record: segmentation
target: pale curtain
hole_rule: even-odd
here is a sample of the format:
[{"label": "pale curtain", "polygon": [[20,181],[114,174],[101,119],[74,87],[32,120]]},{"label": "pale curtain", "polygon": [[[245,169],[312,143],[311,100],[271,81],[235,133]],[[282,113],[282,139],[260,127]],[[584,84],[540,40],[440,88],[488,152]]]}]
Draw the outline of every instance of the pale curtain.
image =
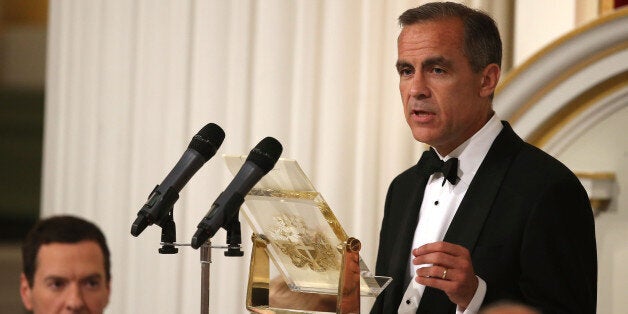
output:
[{"label": "pale curtain", "polygon": [[[402,115],[394,65],[396,58],[397,17],[404,9],[417,5],[416,1],[379,0],[365,1],[291,1],[201,0],[195,1],[105,0],[97,1],[50,1],[42,214],[73,213],[95,221],[104,229],[113,253],[113,292],[107,313],[199,313],[200,277],[199,252],[183,247],[177,255],[158,255],[160,227],[152,225],[137,238],[130,236],[130,226],[152,188],[162,180],[181,155],[192,136],[206,123],[215,122],[225,130],[227,136],[217,155],[196,174],[182,192],[174,211],[178,242],[188,242],[211,203],[232,179],[219,155],[224,154],[246,154],[262,137],[273,136],[284,145],[283,157],[297,160],[344,225],[349,235],[362,239],[364,260],[373,268],[386,188],[393,177],[416,162],[422,147],[413,140]],[[211,313],[243,313],[250,244],[250,230],[243,221],[244,258],[224,257],[221,250],[214,250],[211,271]],[[224,244],[224,231],[214,237],[213,244]]]}]

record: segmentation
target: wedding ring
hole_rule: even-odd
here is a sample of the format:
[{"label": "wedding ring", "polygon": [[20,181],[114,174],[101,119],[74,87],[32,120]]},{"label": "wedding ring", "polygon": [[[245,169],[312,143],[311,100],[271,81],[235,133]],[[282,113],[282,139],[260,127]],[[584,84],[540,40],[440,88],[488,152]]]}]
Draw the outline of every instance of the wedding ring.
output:
[{"label": "wedding ring", "polygon": [[443,272],[443,274],[441,278],[444,280],[446,280],[446,277],[448,269],[445,268]]}]

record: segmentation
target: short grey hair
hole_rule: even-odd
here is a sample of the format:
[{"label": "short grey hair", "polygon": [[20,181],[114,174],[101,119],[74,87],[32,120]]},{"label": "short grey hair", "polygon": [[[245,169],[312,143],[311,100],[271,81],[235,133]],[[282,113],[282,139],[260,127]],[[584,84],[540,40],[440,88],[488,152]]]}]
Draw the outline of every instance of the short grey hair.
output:
[{"label": "short grey hair", "polygon": [[401,27],[407,26],[422,22],[439,20],[449,18],[458,18],[463,22],[464,28],[464,41],[463,45],[464,53],[470,63],[472,70],[477,73],[484,69],[488,65],[494,63],[501,67],[502,51],[502,44],[499,32],[495,21],[487,14],[479,10],[472,9],[461,4],[450,2],[435,2],[425,4],[421,6],[407,10],[399,16],[399,23]]}]

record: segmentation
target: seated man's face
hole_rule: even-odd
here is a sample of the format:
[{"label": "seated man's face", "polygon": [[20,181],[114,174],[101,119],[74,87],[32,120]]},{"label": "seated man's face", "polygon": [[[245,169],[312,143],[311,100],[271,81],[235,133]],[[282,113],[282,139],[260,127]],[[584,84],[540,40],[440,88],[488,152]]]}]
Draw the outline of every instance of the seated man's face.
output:
[{"label": "seated man's face", "polygon": [[40,246],[37,258],[36,267],[32,288],[28,283],[26,277],[22,273],[20,290],[23,303],[28,310],[32,310],[35,314],[44,313],[102,313],[108,303],[110,291],[110,285],[106,278],[103,253],[97,243],[93,241],[82,241],[74,244],[62,243],[53,243]]}]

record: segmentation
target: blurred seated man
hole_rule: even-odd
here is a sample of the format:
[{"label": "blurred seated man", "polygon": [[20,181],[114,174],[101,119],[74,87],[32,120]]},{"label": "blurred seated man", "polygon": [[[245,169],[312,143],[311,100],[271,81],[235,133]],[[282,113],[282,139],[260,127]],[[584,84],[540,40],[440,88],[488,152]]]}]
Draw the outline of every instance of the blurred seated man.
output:
[{"label": "blurred seated man", "polygon": [[36,313],[102,313],[109,301],[110,289],[110,254],[104,235],[96,225],[80,218],[69,216],[55,216],[40,221],[29,231],[22,247],[23,269],[20,281],[20,293],[25,308]]}]

